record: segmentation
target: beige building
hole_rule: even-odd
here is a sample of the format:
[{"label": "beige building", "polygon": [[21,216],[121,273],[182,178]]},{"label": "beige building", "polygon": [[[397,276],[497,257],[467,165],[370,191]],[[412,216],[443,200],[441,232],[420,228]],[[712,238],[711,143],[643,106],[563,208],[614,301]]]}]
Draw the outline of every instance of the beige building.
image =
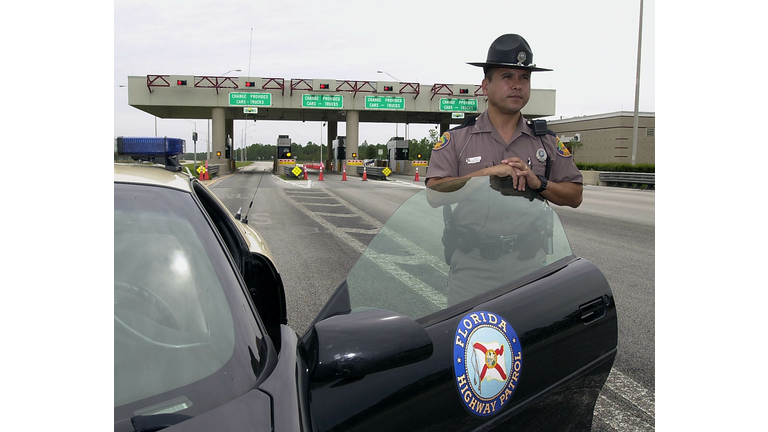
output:
[{"label": "beige building", "polygon": [[[556,133],[562,142],[567,142],[576,139],[582,142],[583,146],[574,150],[574,161],[578,163],[632,163],[632,148],[634,117],[634,112],[622,111],[603,114],[556,120],[548,120],[548,127]],[[655,164],[655,112],[639,112],[636,164]]]}]

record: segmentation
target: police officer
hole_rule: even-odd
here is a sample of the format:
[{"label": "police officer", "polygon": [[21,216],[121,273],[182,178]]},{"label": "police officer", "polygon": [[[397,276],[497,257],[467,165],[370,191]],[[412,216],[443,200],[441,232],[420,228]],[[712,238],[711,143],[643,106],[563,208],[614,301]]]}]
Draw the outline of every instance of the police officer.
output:
[{"label": "police officer", "polygon": [[484,69],[485,77],[482,81],[483,94],[487,96],[488,108],[482,114],[463,125],[445,132],[433,149],[425,184],[430,187],[445,181],[460,178],[494,175],[502,177],[511,177],[515,188],[521,192],[530,187],[552,203],[574,207],[578,207],[582,200],[583,178],[573,161],[570,153],[554,134],[546,129],[545,123],[526,120],[521,113],[530,96],[531,71],[552,71],[533,65],[533,54],[526,40],[517,34],[505,34],[496,39],[489,48],[486,63],[467,63]]}]

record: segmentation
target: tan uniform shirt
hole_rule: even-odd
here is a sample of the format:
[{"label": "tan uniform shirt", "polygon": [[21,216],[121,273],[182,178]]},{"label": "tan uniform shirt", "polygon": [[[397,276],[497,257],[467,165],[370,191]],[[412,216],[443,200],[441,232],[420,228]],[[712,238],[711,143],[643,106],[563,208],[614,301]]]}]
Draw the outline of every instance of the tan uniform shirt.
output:
[{"label": "tan uniform shirt", "polygon": [[530,165],[536,175],[545,175],[547,153],[552,160],[549,180],[557,183],[564,182],[583,183],[583,177],[576,167],[571,155],[558,138],[549,134],[542,136],[536,136],[523,115],[510,142],[506,144],[488,118],[487,110],[478,117],[473,125],[464,126],[452,129],[444,133],[432,151],[427,173],[425,180],[434,177],[461,177],[484,168],[500,164],[503,159],[517,157],[527,164],[530,160]]}]

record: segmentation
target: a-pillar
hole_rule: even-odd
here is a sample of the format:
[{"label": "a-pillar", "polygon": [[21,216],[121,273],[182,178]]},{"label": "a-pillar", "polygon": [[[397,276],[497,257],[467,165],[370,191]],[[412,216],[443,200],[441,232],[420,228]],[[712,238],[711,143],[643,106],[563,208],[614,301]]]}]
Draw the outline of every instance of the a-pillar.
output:
[{"label": "a-pillar", "polygon": [[[347,159],[353,159],[352,154],[358,154],[359,129],[359,111],[346,111],[346,155]],[[357,155],[358,160],[361,155]]]}]

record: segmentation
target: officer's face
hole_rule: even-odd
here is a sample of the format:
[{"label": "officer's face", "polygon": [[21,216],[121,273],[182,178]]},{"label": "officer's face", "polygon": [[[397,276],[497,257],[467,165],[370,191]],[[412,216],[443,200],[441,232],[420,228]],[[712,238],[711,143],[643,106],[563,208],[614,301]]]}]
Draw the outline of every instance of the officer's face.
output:
[{"label": "officer's face", "polygon": [[530,85],[531,75],[530,71],[519,69],[496,69],[492,71],[491,79],[484,79],[482,83],[482,88],[485,94],[488,98],[488,104],[506,114],[514,114],[520,111],[527,103],[530,97]]}]

